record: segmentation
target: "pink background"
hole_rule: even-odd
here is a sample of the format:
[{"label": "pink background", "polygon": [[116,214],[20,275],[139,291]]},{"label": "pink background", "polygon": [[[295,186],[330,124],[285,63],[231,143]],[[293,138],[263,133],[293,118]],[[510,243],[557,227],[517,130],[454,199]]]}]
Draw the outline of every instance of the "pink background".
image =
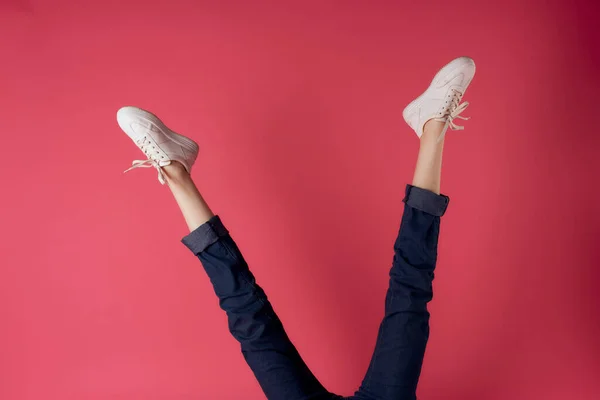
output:
[{"label": "pink background", "polygon": [[432,332],[418,394],[424,400],[600,399],[599,191],[597,105],[600,65],[597,2],[589,1],[341,1],[304,2],[206,1],[123,1],[1,0],[0,5],[0,133],[2,140],[2,195],[0,201],[0,398],[4,400],[133,399],[261,399],[265,398],[227,330],[226,318],[199,263],[179,241],[187,229],[167,188],[159,186],[154,169],[121,172],[142,155],[116,125],[115,112],[122,105],[138,105],[156,112],[174,129],[198,140],[202,149],[193,174],[205,196],[229,227],[305,360],[329,390],[346,396],[355,392],[366,370],[381,319],[393,245],[401,214],[404,185],[411,180],[419,142],[402,120],[401,109],[424,89],[439,67],[459,55],[473,56],[479,70],[467,94],[466,132],[448,132],[442,190],[453,199],[443,223],[432,313]]}]

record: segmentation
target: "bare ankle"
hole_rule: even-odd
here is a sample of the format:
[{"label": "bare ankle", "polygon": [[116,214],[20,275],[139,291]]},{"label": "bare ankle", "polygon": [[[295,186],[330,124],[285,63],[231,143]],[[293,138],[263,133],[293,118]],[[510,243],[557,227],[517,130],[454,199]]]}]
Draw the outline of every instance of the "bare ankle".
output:
[{"label": "bare ankle", "polygon": [[181,180],[189,177],[189,174],[185,168],[180,162],[176,161],[171,161],[171,164],[163,167],[162,168],[168,180]]},{"label": "bare ankle", "polygon": [[423,134],[420,138],[429,137],[433,137],[437,138],[441,133],[444,127],[444,122],[438,121],[434,119],[429,119],[425,124],[423,128]]}]

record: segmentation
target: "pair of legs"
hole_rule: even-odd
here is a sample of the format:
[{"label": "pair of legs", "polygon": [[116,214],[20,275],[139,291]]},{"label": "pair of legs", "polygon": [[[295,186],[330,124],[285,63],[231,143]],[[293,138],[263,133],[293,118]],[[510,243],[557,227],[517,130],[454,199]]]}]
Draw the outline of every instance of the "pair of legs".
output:
[{"label": "pair of legs", "polygon": [[[429,315],[426,304],[432,299],[432,283],[436,261],[440,219],[448,204],[448,197],[440,195],[441,164],[444,140],[438,140],[444,126],[443,122],[429,120],[420,139],[420,150],[412,184],[406,187],[405,208],[398,237],[394,246],[395,252],[385,304],[385,316],[380,326],[375,349],[366,375],[358,391],[350,398],[367,400],[416,399],[416,390],[429,333]],[[242,353],[269,400],[338,399],[343,397],[328,392],[311,373],[287,335],[264,292],[255,280],[238,248],[219,218],[215,216],[201,195],[185,168],[178,162],[163,167],[166,180],[181,210],[190,232],[182,241],[200,260],[212,283],[223,310],[227,313],[230,332],[240,342]]]}]

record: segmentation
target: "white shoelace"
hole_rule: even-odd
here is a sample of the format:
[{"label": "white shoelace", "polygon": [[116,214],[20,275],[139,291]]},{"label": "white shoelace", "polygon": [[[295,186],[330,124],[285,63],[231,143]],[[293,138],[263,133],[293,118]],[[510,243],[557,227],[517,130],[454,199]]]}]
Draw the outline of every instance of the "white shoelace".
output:
[{"label": "white shoelace", "polygon": [[452,100],[446,114],[443,117],[434,119],[437,121],[445,122],[444,128],[437,141],[438,143],[442,140],[445,135],[448,128],[452,130],[464,130],[464,126],[460,126],[455,124],[454,119],[458,118],[464,120],[470,119],[470,117],[464,117],[460,115],[468,106],[470,104],[468,102],[460,103],[463,94],[455,90],[453,90]]},{"label": "white shoelace", "polygon": [[[143,140],[138,140],[137,143],[140,147],[143,152],[148,155],[149,158],[145,160],[134,160],[131,167],[124,171],[123,174],[136,168],[148,168],[155,167],[158,171],[158,178],[161,184],[166,184],[166,179],[161,167],[171,164],[168,160],[163,161],[159,161],[149,157],[151,156],[148,152],[148,147],[151,143],[146,141],[146,137],[144,137]],[[158,150],[156,153],[159,154]]]}]

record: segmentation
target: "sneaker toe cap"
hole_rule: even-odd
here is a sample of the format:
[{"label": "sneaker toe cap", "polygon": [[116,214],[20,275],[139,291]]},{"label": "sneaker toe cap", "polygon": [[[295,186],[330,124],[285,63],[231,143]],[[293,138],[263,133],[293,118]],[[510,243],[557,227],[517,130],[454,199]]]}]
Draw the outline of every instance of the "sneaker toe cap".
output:
[{"label": "sneaker toe cap", "polygon": [[138,137],[146,132],[148,128],[144,122],[132,112],[133,107],[124,107],[117,111],[117,116],[116,114],[118,124],[125,133],[129,136],[134,139]]}]

